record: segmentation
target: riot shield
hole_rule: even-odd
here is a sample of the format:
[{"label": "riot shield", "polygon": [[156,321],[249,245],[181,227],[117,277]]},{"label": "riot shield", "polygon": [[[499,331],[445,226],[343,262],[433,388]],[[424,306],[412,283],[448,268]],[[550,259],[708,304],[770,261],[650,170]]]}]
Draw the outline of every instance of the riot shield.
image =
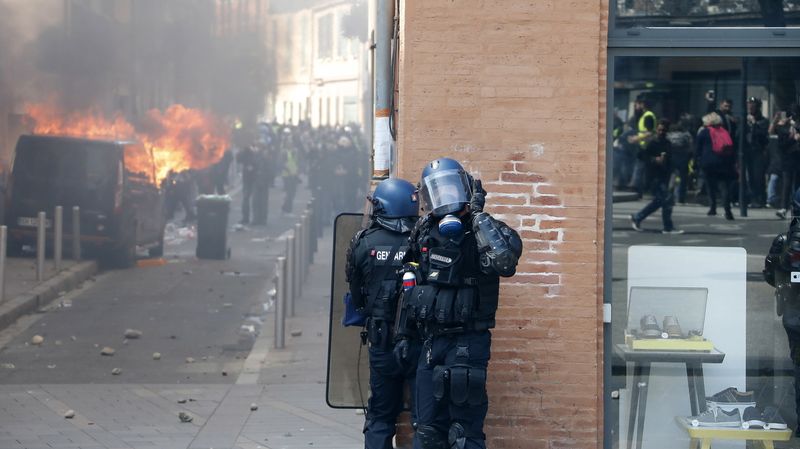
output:
[{"label": "riot shield", "polygon": [[345,327],[341,324],[344,313],[344,296],[349,290],[345,277],[346,255],[350,241],[356,232],[362,228],[364,216],[360,214],[341,214],[336,217],[334,224],[331,287],[327,382],[326,389],[326,400],[329,406],[335,408],[366,408],[369,392],[369,360],[367,346],[362,346],[360,337],[361,327]]}]

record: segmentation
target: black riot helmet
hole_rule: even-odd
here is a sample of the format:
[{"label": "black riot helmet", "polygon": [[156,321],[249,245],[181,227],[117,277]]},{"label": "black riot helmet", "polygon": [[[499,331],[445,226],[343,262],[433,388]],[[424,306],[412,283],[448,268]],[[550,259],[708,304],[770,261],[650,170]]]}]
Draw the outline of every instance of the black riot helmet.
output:
[{"label": "black riot helmet", "polygon": [[382,181],[378,184],[373,193],[369,198],[372,204],[372,215],[377,217],[390,218],[394,218],[417,217],[419,208],[416,190],[413,184],[405,180],[397,178],[390,178]]},{"label": "black riot helmet", "polygon": [[420,183],[420,197],[423,209],[437,217],[441,217],[461,211],[471,200],[471,178],[458,161],[448,158],[439,158],[429,163],[423,170]]}]

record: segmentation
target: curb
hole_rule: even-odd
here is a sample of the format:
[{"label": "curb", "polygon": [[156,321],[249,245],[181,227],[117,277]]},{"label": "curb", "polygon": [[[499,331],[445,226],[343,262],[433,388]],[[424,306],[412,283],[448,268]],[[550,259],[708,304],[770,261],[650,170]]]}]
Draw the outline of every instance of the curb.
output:
[{"label": "curb", "polygon": [[0,330],[5,329],[23,315],[34,312],[54,299],[58,297],[60,292],[71,290],[98,272],[97,261],[83,261],[41,283],[29,291],[7,301],[0,305]]}]

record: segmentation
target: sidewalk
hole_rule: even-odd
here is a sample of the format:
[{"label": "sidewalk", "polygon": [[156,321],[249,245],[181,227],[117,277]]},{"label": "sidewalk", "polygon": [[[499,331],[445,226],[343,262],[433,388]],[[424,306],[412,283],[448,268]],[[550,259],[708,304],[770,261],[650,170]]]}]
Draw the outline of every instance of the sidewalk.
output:
[{"label": "sidewalk", "polygon": [[92,276],[97,272],[97,265],[95,261],[83,261],[77,262],[67,259],[63,260],[61,270],[56,272],[54,261],[50,259],[45,260],[44,281],[40,282],[36,280],[36,258],[6,258],[5,285],[5,296],[0,302],[0,330],[4,329],[25,314],[34,312],[66,292],[73,289]]}]

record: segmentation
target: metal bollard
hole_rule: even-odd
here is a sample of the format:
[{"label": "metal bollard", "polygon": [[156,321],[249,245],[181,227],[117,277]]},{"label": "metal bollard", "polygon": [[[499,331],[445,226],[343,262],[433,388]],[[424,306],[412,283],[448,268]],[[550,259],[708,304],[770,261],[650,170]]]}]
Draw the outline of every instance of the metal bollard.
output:
[{"label": "metal bollard", "polygon": [[80,210],[79,206],[73,206],[72,229],[73,260],[78,261],[81,259],[81,244],[80,237],[81,233],[80,228]]},{"label": "metal bollard", "polygon": [[301,231],[300,248],[300,271],[303,282],[307,277],[308,267],[307,263],[308,231],[306,222],[307,220],[307,216],[305,212],[303,212],[300,217],[300,227]]},{"label": "metal bollard", "polygon": [[63,233],[63,206],[56,206],[54,218],[54,246],[53,253],[55,265],[55,269],[57,272],[61,270],[62,266],[62,255]]},{"label": "metal bollard", "polygon": [[286,263],[287,267],[286,270],[287,274],[286,279],[286,295],[287,307],[290,316],[294,316],[294,299],[295,295],[294,284],[295,286],[294,278],[296,275],[294,272],[294,258],[293,254],[295,235],[290,235],[287,239],[286,257],[287,259]]},{"label": "metal bollard", "polygon": [[44,280],[44,264],[46,247],[45,242],[46,236],[45,232],[46,226],[46,212],[38,212],[37,223],[37,249],[36,280],[40,282]]},{"label": "metal bollard", "polygon": [[[294,227],[294,232],[295,238],[293,252],[294,264],[293,262],[294,273],[294,277],[293,279],[295,283],[294,287],[295,299],[300,296],[302,288],[302,277],[301,254],[302,231],[300,223],[296,223]],[[292,310],[291,316],[294,316],[294,310]],[[294,307],[294,300],[292,303]]]},{"label": "metal bollard", "polygon": [[4,226],[0,226],[0,303],[5,300],[5,271],[6,263],[7,241],[7,226],[3,225]]},{"label": "metal bollard", "polygon": [[281,256],[277,258],[276,268],[277,272],[277,291],[275,307],[274,346],[277,349],[283,349],[285,346],[285,324],[287,292],[287,266],[285,257]]}]

